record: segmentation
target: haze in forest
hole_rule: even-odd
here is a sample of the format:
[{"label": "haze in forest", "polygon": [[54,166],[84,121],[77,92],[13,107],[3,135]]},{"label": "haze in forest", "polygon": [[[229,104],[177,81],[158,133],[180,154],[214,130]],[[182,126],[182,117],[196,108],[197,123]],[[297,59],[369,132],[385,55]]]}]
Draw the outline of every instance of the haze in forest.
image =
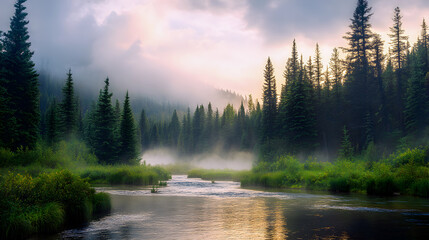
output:
[{"label": "haze in forest", "polygon": [[[315,0],[295,1],[203,1],[197,0],[175,1],[151,1],[77,0],[71,1],[39,0],[28,2],[29,29],[36,66],[40,71],[48,72],[54,80],[63,81],[68,68],[72,68],[77,86],[90,87],[96,90],[102,88],[105,77],[109,75],[113,88],[124,92],[128,88],[132,97],[137,95],[174,102],[181,102],[187,104],[201,104],[211,101],[216,103],[221,98],[215,89],[227,89],[245,96],[251,94],[260,99],[262,92],[263,69],[267,56],[271,56],[276,73],[276,82],[283,83],[282,74],[292,41],[295,38],[304,57],[314,55],[314,48],[317,40],[321,48],[323,62],[327,62],[334,47],[343,46],[345,42],[342,37],[347,30],[349,19],[355,6],[355,1],[334,0],[322,1]],[[372,21],[374,31],[381,34],[388,43],[388,34],[393,8],[399,6],[404,14],[403,23],[411,42],[415,42],[420,31],[419,27],[423,17],[429,15],[429,2],[424,0],[402,1],[378,0],[371,2],[374,14]],[[0,5],[0,29],[7,29],[10,15],[13,10],[13,0],[1,0]]]}]

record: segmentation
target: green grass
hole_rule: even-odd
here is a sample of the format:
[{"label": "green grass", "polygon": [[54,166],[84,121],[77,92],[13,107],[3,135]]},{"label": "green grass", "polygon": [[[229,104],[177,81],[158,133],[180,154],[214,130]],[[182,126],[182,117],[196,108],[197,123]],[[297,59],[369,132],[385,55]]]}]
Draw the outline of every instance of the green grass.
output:
[{"label": "green grass", "polygon": [[240,182],[243,177],[250,172],[248,171],[240,171],[225,169],[221,170],[215,169],[193,169],[189,171],[188,172],[188,178],[200,178],[205,180],[224,181],[233,181]]},{"label": "green grass", "polygon": [[42,174],[34,178],[28,175],[23,175],[15,173],[10,173],[0,176],[0,238],[15,239],[24,238],[36,233],[53,233],[59,231],[66,225],[80,224],[89,221],[95,213],[106,212],[110,210],[110,196],[104,193],[96,193],[90,186],[88,182],[69,171],[63,170],[54,172]]},{"label": "green grass", "polygon": [[114,166],[91,166],[87,168],[77,170],[77,172],[82,178],[87,178],[90,183],[97,184],[127,185],[151,185],[158,184],[161,180],[165,181],[171,178],[171,175],[164,169],[160,167],[154,166],[143,166],[116,165]]},{"label": "green grass", "polygon": [[158,184],[161,180],[165,181],[171,177],[169,172],[161,167],[146,165],[124,165],[104,166],[97,163],[97,158],[83,142],[76,140],[66,142],[62,141],[53,147],[40,143],[32,150],[19,150],[15,152],[5,149],[0,149],[0,239],[21,239],[37,233],[52,233],[60,231],[64,226],[77,225],[87,222],[95,215],[100,215],[110,211],[111,204],[109,195],[105,193],[96,193],[90,184],[102,183],[107,184],[150,185]]},{"label": "green grass", "polygon": [[367,155],[363,156],[358,156],[351,160],[338,160],[332,163],[328,162],[319,162],[312,160],[305,162],[301,162],[292,156],[283,156],[278,158],[273,162],[261,162],[253,168],[251,172],[245,175],[241,179],[241,183],[242,187],[256,186],[268,188],[300,188],[316,190],[326,190],[334,192],[355,192],[366,193],[370,195],[390,196],[396,193],[424,197],[429,197],[429,166],[428,162],[429,156],[427,148],[416,148],[412,149],[407,149],[380,160],[376,161],[367,159]]}]

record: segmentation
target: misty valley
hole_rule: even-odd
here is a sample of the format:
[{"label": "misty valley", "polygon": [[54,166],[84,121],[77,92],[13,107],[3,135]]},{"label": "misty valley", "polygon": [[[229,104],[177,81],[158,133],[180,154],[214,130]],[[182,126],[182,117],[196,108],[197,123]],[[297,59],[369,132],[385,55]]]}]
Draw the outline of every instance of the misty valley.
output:
[{"label": "misty valley", "polygon": [[287,1],[158,1],[105,1],[5,0],[0,3],[0,239],[348,239],[429,239],[429,28],[424,17],[429,9],[429,4],[418,0],[380,1],[365,0]]}]

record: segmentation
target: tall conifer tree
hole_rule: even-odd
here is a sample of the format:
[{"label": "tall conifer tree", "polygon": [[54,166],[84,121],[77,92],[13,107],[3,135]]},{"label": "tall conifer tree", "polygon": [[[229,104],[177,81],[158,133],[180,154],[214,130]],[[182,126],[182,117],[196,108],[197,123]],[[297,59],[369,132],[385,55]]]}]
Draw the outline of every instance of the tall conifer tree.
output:
[{"label": "tall conifer tree", "polygon": [[102,163],[113,164],[117,162],[117,155],[118,140],[116,132],[116,121],[114,112],[111,101],[112,93],[109,92],[109,78],[106,78],[105,82],[105,86],[103,90],[100,90],[100,94],[98,100],[93,120],[94,130],[94,138],[93,145],[94,153]]},{"label": "tall conifer tree", "polygon": [[22,147],[31,149],[35,147],[36,141],[38,137],[38,131],[40,118],[39,101],[38,76],[35,70],[35,65],[32,60],[33,53],[30,49],[29,35],[27,26],[28,22],[26,19],[27,16],[25,4],[26,0],[17,0],[15,4],[15,11],[14,15],[11,19],[10,30],[6,33],[3,41],[4,47],[3,59],[4,63],[4,80],[6,84],[6,89],[9,100],[9,105],[8,109],[12,114],[11,120],[15,122],[6,141],[6,146],[15,149]]},{"label": "tall conifer tree", "polygon": [[397,105],[399,115],[394,117],[399,119],[402,125],[403,119],[402,112],[404,108],[403,101],[407,86],[406,81],[406,76],[405,63],[406,59],[407,43],[408,37],[404,35],[404,31],[402,27],[402,16],[399,7],[394,8],[393,27],[390,28],[391,34],[389,34],[390,39],[391,37],[392,55],[393,61],[395,69],[396,77],[396,84],[397,92],[396,94],[397,98],[395,101],[395,105]]},{"label": "tall conifer tree", "polygon": [[371,25],[369,21],[372,15],[371,10],[373,9],[368,6],[368,0],[358,0],[356,9],[351,20],[350,31],[346,33],[345,39],[348,40],[348,47],[344,49],[348,56],[348,69],[346,85],[346,99],[348,100],[348,104],[347,108],[349,112],[347,114],[351,138],[361,149],[365,144],[366,140],[365,129],[365,122],[368,112],[371,112],[369,101],[369,94],[370,78],[369,63],[368,59],[370,54],[371,46],[371,41],[373,34],[371,30]]},{"label": "tall conifer tree", "polygon": [[178,144],[179,137],[181,129],[179,120],[176,109],[173,112],[173,113],[169,126],[169,143],[171,147],[176,148]]},{"label": "tall conifer tree", "polygon": [[71,70],[70,68],[67,74],[67,79],[65,85],[62,90],[63,96],[62,101],[60,104],[60,110],[61,130],[64,135],[66,139],[76,132],[77,128],[77,109],[76,100],[74,92],[73,80]]},{"label": "tall conifer tree", "polygon": [[271,62],[270,58],[268,58],[264,73],[263,99],[263,129],[264,136],[263,134],[264,141],[272,138],[276,135],[276,131],[275,127],[277,122],[277,101],[276,82],[274,74],[274,69]]},{"label": "tall conifer tree", "polygon": [[136,129],[133,115],[130,104],[129,96],[127,91],[123,105],[123,109],[121,117],[120,130],[120,140],[119,157],[122,163],[131,163],[135,162],[138,154],[137,150],[137,146]]}]

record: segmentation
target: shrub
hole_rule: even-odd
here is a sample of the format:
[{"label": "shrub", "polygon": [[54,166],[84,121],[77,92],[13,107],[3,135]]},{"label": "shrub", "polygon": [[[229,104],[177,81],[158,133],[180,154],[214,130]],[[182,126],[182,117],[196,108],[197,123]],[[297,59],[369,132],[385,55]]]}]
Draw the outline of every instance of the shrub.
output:
[{"label": "shrub", "polygon": [[350,184],[347,178],[345,177],[336,177],[338,178],[333,178],[329,180],[329,190],[333,192],[341,192],[345,193],[350,192]]},{"label": "shrub", "polygon": [[420,179],[416,181],[411,185],[411,190],[413,195],[423,197],[429,198],[429,179]]},{"label": "shrub", "polygon": [[51,173],[45,173],[36,178],[26,175],[9,173],[1,178],[0,183],[0,238],[23,238],[34,233],[51,233],[60,230],[63,225],[67,223],[75,223],[80,224],[89,221],[93,213],[110,210],[110,197],[106,194],[95,194],[95,190],[91,189],[89,183],[68,171],[63,170]]},{"label": "shrub", "polygon": [[367,194],[372,195],[388,196],[392,196],[397,189],[396,184],[395,186],[394,178],[391,176],[380,176],[378,177],[369,179],[366,188]]},{"label": "shrub", "polygon": [[93,195],[93,200],[92,198],[93,206],[93,212],[96,214],[101,214],[110,212],[111,208],[111,200],[110,195],[106,194],[108,193],[101,192]]}]

